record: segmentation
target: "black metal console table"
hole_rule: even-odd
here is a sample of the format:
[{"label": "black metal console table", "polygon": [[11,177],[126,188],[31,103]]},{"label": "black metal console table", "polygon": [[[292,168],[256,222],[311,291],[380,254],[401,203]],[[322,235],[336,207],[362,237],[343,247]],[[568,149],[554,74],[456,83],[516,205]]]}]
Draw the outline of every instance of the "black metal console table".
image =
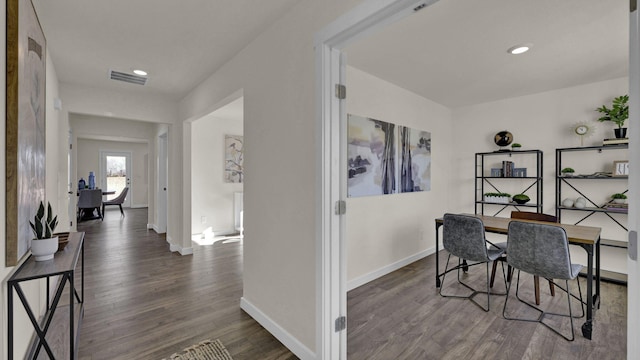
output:
[{"label": "black metal console table", "polygon": [[[84,314],[83,304],[84,300],[84,232],[69,233],[69,242],[64,250],[56,253],[52,260],[38,262],[31,256],[14,272],[7,282],[8,288],[8,359],[12,360],[14,355],[13,312],[13,306],[14,290],[20,300],[35,330],[37,336],[27,354],[27,358],[36,359],[43,347],[50,359],[57,359],[46,337],[48,332],[51,328],[55,313],[63,294],[66,284],[70,284],[69,289],[68,319],[69,337],[69,343],[68,354],[58,354],[58,358],[65,359],[75,359],[77,350],[77,342],[81,321]],[[40,325],[21,287],[22,282],[33,280],[46,278],[47,290],[47,308]],[[50,301],[50,281],[53,276],[59,276],[53,302]],[[75,286],[74,278],[79,259],[81,259],[81,268],[80,291]],[[55,320],[64,320],[57,316]]]}]

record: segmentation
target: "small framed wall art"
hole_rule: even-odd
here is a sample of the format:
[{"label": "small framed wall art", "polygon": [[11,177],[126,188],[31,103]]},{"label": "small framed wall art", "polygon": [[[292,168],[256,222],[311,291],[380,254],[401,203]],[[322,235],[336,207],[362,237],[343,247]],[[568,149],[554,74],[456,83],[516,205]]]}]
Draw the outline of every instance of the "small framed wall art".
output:
[{"label": "small framed wall art", "polygon": [[623,161],[614,161],[614,163],[612,175],[614,177],[627,177],[629,174],[629,163],[628,159]]}]

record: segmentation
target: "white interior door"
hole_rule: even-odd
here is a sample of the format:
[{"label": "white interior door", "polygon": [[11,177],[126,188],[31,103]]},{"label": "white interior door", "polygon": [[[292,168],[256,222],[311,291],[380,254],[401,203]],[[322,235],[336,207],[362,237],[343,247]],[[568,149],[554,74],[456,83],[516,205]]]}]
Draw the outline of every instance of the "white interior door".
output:
[{"label": "white interior door", "polygon": [[168,151],[167,153],[168,146],[167,135],[166,133],[159,136],[158,143],[158,166],[157,203],[157,214],[156,225],[157,227],[156,232],[165,234],[167,225],[167,200],[168,156]]},{"label": "white interior door", "polygon": [[[131,207],[131,199],[132,195],[131,182],[131,152],[101,151],[101,171],[99,184],[101,188],[107,192],[115,192],[112,194],[106,195],[106,200],[110,200],[116,197],[122,192],[125,187],[129,187],[129,191],[122,207]],[[96,177],[96,181],[98,184],[98,180]]]}]

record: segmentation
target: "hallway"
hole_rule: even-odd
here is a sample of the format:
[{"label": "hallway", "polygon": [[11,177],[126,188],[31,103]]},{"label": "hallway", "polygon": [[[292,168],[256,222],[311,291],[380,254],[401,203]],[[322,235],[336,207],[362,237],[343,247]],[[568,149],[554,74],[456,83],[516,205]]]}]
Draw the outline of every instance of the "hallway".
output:
[{"label": "hallway", "polygon": [[106,211],[104,221],[94,220],[78,223],[78,231],[85,231],[85,313],[81,329],[79,348],[79,359],[161,359],[203,340],[219,338],[235,359],[296,359],[284,346],[241,309],[239,304],[242,293],[242,244],[238,242],[218,242],[208,246],[194,245],[194,255],[184,256],[170,252],[165,236],[146,229],[147,209],[125,209],[126,217],[122,218],[117,207]]}]

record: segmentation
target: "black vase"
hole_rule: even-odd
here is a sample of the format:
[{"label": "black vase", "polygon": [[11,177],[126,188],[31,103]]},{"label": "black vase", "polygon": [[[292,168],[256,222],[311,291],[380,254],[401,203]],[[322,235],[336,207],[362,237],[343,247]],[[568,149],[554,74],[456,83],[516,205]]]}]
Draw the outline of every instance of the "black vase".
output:
[{"label": "black vase", "polygon": [[616,128],[614,129],[615,137],[618,138],[626,138],[626,134],[627,128]]}]

